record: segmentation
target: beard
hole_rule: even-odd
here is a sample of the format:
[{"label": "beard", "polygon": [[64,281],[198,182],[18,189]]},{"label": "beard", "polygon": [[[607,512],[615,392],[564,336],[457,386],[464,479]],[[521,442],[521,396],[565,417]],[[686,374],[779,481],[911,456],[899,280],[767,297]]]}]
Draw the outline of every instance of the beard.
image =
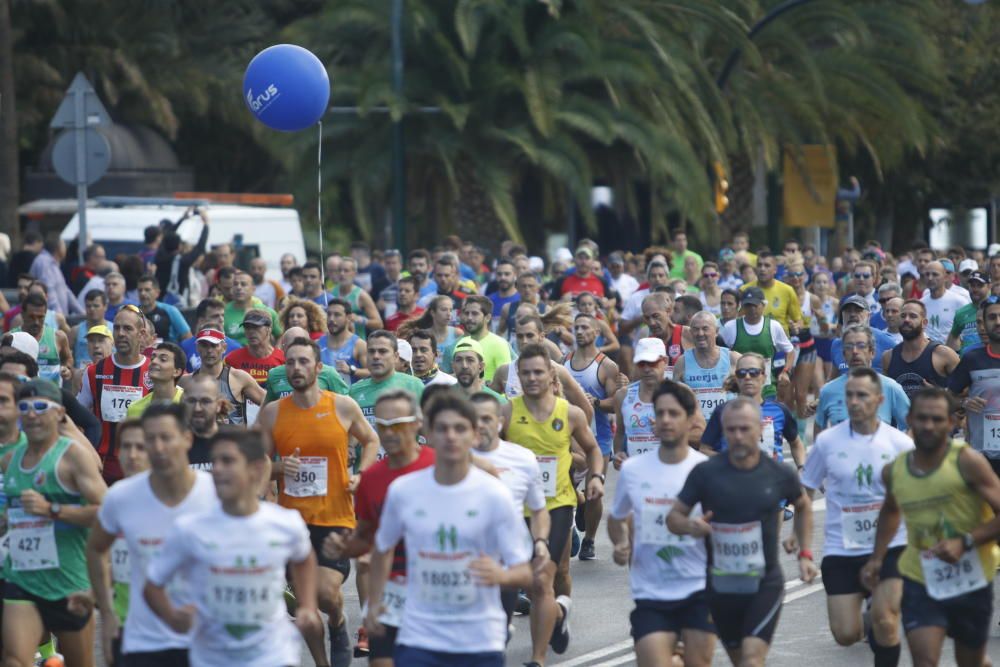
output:
[{"label": "beard", "polygon": [[900,325],[899,332],[904,339],[905,340],[915,340],[923,335],[923,327],[909,327],[905,325]]}]

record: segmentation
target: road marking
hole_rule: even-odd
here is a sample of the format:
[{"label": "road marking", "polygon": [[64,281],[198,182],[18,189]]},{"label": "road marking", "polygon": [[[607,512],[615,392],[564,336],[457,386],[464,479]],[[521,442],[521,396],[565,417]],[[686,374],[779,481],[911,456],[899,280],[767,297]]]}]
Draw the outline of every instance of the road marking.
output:
[{"label": "road marking", "polygon": [[636,658],[634,651],[629,651],[628,654],[603,662],[590,666],[591,667],[614,667],[616,666],[635,662]]},{"label": "road marking", "polygon": [[785,598],[784,603],[786,604],[820,591],[824,589],[821,582],[817,584],[813,584],[801,590],[796,591]]},{"label": "road marking", "polygon": [[577,657],[567,661],[555,664],[551,667],[575,667],[613,654],[633,647],[633,640],[629,639],[609,646]]}]

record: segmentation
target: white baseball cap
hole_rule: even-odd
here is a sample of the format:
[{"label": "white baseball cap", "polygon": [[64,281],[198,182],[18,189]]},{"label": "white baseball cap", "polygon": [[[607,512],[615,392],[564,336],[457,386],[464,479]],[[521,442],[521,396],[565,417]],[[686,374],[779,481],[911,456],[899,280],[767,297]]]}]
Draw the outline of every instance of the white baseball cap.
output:
[{"label": "white baseball cap", "polygon": [[569,263],[573,261],[573,254],[567,247],[560,247],[553,253],[552,262],[558,262]]},{"label": "white baseball cap", "polygon": [[398,353],[400,358],[407,362],[408,364],[412,362],[412,348],[409,342],[405,340],[399,339],[397,341]]},{"label": "white baseball cap", "polygon": [[661,359],[667,358],[666,348],[662,340],[654,337],[650,337],[640,339],[635,348],[635,353],[633,359],[634,363],[643,362],[655,363]]},{"label": "white baseball cap", "polygon": [[26,354],[37,361],[39,350],[39,342],[30,334],[23,331],[11,333],[11,347]]},{"label": "white baseball cap", "polygon": [[966,258],[959,263],[958,271],[960,274],[969,271],[978,271],[980,267],[979,266],[977,261],[970,258]]}]

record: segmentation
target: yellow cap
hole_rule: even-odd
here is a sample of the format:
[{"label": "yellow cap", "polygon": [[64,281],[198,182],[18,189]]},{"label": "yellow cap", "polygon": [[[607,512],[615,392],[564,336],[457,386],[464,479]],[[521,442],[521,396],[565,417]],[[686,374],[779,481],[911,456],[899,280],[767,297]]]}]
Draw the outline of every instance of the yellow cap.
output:
[{"label": "yellow cap", "polygon": [[86,336],[97,335],[103,336],[109,338],[113,338],[111,330],[105,324],[101,324],[92,327],[88,330]]}]

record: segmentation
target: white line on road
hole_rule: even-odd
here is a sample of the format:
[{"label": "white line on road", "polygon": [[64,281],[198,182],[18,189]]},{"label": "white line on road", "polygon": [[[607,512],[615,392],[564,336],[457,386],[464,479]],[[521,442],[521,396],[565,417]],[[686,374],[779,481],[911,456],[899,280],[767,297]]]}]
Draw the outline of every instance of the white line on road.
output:
[{"label": "white line on road", "polygon": [[636,658],[634,651],[629,651],[628,654],[603,662],[590,666],[591,667],[616,667],[616,666],[635,662]]},{"label": "white line on road", "polygon": [[789,603],[817,592],[823,589],[822,583],[813,584],[801,590],[796,591],[787,596],[784,601],[785,604]]},{"label": "white line on road", "polygon": [[551,667],[575,667],[592,661],[633,647],[633,640],[629,639],[577,657],[567,661],[555,664]]}]

